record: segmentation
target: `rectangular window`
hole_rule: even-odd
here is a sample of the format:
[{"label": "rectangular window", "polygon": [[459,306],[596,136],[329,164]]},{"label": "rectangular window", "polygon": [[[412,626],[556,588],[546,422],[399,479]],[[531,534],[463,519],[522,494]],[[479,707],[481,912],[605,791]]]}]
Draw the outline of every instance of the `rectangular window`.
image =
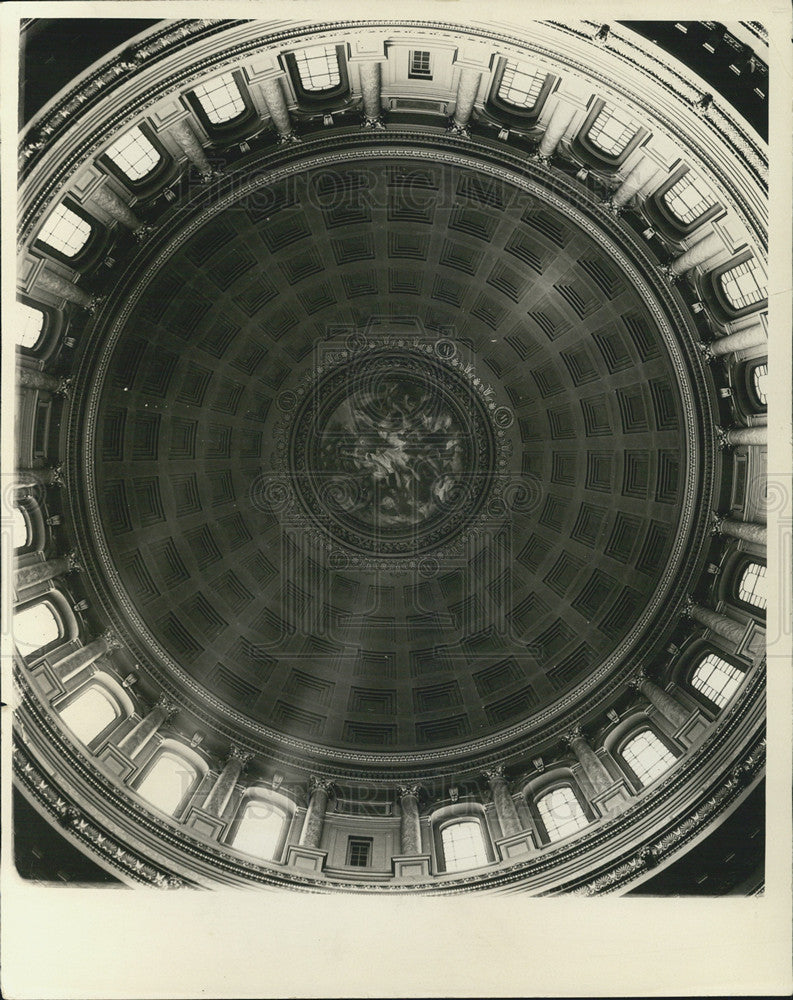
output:
[{"label": "rectangular window", "polygon": [[589,140],[604,153],[611,156],[616,156],[623,152],[637,131],[637,127],[625,112],[620,109],[604,106],[590,127],[588,134]]},{"label": "rectangular window", "polygon": [[680,222],[687,225],[693,222],[706,212],[715,202],[700,180],[689,170],[664,193],[663,200],[667,206]]},{"label": "rectangular window", "polygon": [[417,50],[412,50],[410,54],[409,71],[408,76],[412,79],[432,79],[431,62],[431,55],[429,51]]},{"label": "rectangular window", "polygon": [[338,54],[335,46],[317,46],[303,50],[295,54],[295,61],[300,77],[301,84],[304,90],[314,92],[329,90],[339,85],[341,79],[338,62]]},{"label": "rectangular window", "polygon": [[504,70],[499,87],[497,96],[502,100],[517,107],[529,109],[535,105],[546,78],[546,72],[538,71],[524,64],[508,61]]},{"label": "rectangular window", "polygon": [[160,163],[161,155],[139,127],[135,126],[115,141],[108,149],[106,154],[120,170],[124,173],[133,181],[141,180],[150,174]]},{"label": "rectangular window", "polygon": [[245,110],[245,104],[238,85],[232,74],[226,74],[207,83],[196,86],[193,92],[200,103],[209,121],[213,124],[219,125],[233,120],[242,115]]},{"label": "rectangular window", "polygon": [[38,238],[53,249],[67,257],[74,257],[85,247],[91,235],[92,229],[91,225],[75,212],[63,204],[59,204],[46,219]]},{"label": "rectangular window", "polygon": [[354,837],[350,837],[348,841],[346,865],[354,867],[369,867],[371,860],[373,838]]},{"label": "rectangular window", "polygon": [[759,270],[756,259],[752,258],[742,263],[737,265],[719,277],[724,293],[733,309],[741,309],[752,305],[766,298],[765,288],[761,286],[758,278]]}]

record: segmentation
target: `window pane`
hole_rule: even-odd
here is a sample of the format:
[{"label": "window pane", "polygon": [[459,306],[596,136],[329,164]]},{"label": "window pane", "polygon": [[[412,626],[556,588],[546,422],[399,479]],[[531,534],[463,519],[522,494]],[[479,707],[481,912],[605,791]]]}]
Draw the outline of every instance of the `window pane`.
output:
[{"label": "window pane", "polygon": [[617,155],[624,150],[637,130],[636,126],[624,111],[616,108],[605,106],[596,117],[589,130],[588,137],[593,144],[606,154],[613,156]]},{"label": "window pane", "polygon": [[68,257],[74,257],[85,247],[91,235],[92,229],[91,225],[76,213],[61,203],[53,211],[44,223],[39,235],[39,239],[55,250]]},{"label": "window pane", "polygon": [[41,602],[27,607],[16,614],[14,621],[14,635],[16,643],[23,656],[28,656],[34,653],[60,638],[62,633],[60,620],[51,605],[47,602]]},{"label": "window pane", "polygon": [[587,826],[589,822],[572,788],[568,786],[563,786],[543,795],[537,802],[537,807],[551,841],[563,838]]},{"label": "window pane", "polygon": [[369,867],[370,859],[372,840],[367,838],[355,838],[351,837],[348,841],[347,862],[348,866],[361,867]]},{"label": "window pane", "polygon": [[210,122],[214,124],[221,124],[232,120],[240,116],[245,110],[245,104],[237,84],[232,74],[227,74],[213,80],[206,84],[202,84],[194,88],[194,92]]},{"label": "window pane", "polygon": [[690,169],[673,185],[663,194],[663,200],[674,215],[684,224],[690,224],[697,219],[713,205],[715,201],[702,182]]},{"label": "window pane", "polygon": [[631,739],[626,745],[623,751],[623,757],[632,769],[643,786],[648,785],[666,771],[675,761],[675,757],[655,733],[649,730],[643,730]]},{"label": "window pane", "polygon": [[86,689],[60,712],[63,721],[80,741],[87,744],[115,720],[120,714],[113,700],[101,687],[95,685]]},{"label": "window pane", "polygon": [[766,390],[768,375],[768,366],[766,362],[755,366],[752,371],[752,383],[759,402],[763,405],[767,405],[767,390]]},{"label": "window pane", "polygon": [[30,543],[30,534],[28,521],[24,513],[20,507],[14,507],[12,514],[12,532],[13,544],[15,549],[25,549]]},{"label": "window pane", "polygon": [[749,563],[742,572],[738,588],[739,599],[760,609],[765,609],[767,605],[766,574],[766,567],[756,563]]},{"label": "window pane", "polygon": [[166,750],[158,758],[137,789],[139,794],[157,808],[166,813],[172,815],[193,786],[198,776],[195,768],[181,757]]},{"label": "window pane", "polygon": [[521,108],[532,108],[536,103],[546,77],[545,72],[535,70],[525,64],[508,61],[505,68],[497,94],[501,100]]},{"label": "window pane", "polygon": [[140,128],[136,126],[123,135],[109,147],[106,154],[131,180],[136,181],[145,177],[153,171],[161,161],[162,157]]},{"label": "window pane", "polygon": [[410,57],[409,77],[421,77],[431,79],[430,51],[415,50],[411,52]]},{"label": "window pane", "polygon": [[735,266],[725,273],[721,275],[719,279],[726,298],[733,308],[738,309],[752,305],[765,299],[766,295],[765,287],[760,284],[762,277],[756,260],[752,258],[744,263]]},{"label": "window pane", "polygon": [[19,346],[29,349],[34,348],[40,339],[44,324],[45,317],[42,311],[19,301],[17,307],[18,312],[16,342]]},{"label": "window pane", "polygon": [[475,821],[465,821],[445,827],[442,832],[442,843],[445,862],[446,871],[458,871],[481,866],[488,863],[488,860],[480,824]]},{"label": "window pane", "polygon": [[703,694],[719,708],[723,708],[738,688],[744,676],[742,672],[715,654],[708,654],[699,664],[692,675],[691,682],[692,686]]},{"label": "window pane", "polygon": [[236,849],[259,858],[267,860],[272,859],[279,842],[286,819],[286,813],[264,800],[251,800],[246,807],[233,840],[233,845]]},{"label": "window pane", "polygon": [[302,50],[294,55],[300,78],[301,84],[304,90],[316,92],[327,90],[339,85],[341,79],[338,63],[338,56],[335,46],[317,46]]}]

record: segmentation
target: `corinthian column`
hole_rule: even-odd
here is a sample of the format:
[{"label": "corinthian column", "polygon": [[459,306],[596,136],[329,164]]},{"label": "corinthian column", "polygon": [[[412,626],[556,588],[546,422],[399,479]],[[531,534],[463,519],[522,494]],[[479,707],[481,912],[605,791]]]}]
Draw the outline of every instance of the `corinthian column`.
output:
[{"label": "corinthian column", "polygon": [[63,486],[63,477],[61,465],[48,468],[21,468],[16,471],[16,484],[19,489],[38,487],[43,487],[52,485]]},{"label": "corinthian column", "polygon": [[58,394],[66,394],[69,383],[68,379],[61,377],[56,377],[44,372],[23,365],[18,367],[17,372],[18,384],[22,387]]},{"label": "corinthian column", "polygon": [[455,109],[453,117],[453,123],[456,128],[462,130],[466,129],[470,120],[481,77],[481,72],[473,69],[463,68],[460,72],[457,91]]},{"label": "corinthian column", "polygon": [[503,767],[499,765],[484,772],[490,786],[497,816],[504,836],[508,837],[520,832],[522,828],[513,799],[510,793],[508,783],[503,772]]},{"label": "corinthian column", "polygon": [[640,670],[638,675],[630,682],[673,726],[676,730],[681,728],[691,716],[691,712],[687,710],[674,698],[666,691],[648,678],[644,671]]},{"label": "corinthian column", "polygon": [[763,546],[767,545],[767,526],[751,522],[746,522],[722,517],[714,516],[714,532],[725,535]]},{"label": "corinthian column", "polygon": [[264,79],[259,85],[272,120],[281,137],[290,139],[293,135],[293,129],[282,86],[278,78]]},{"label": "corinthian column", "polygon": [[737,645],[741,642],[746,632],[746,626],[724,615],[702,606],[689,599],[684,612],[690,618],[731,642]]},{"label": "corinthian column", "polygon": [[615,783],[613,778],[586,739],[580,726],[576,726],[565,738],[590,782],[595,793],[600,793],[610,788]]},{"label": "corinthian column", "polygon": [[372,127],[381,122],[381,67],[379,62],[369,62],[359,64],[359,70],[363,102],[364,124]]},{"label": "corinthian column", "polygon": [[767,443],[767,425],[762,425],[758,426],[730,428],[726,430],[717,427],[717,434],[722,445],[730,446],[741,445],[756,445],[761,446]]},{"label": "corinthian column", "polygon": [[711,232],[670,263],[669,270],[673,275],[682,275],[696,266],[708,260],[723,248],[723,242],[715,232]]},{"label": "corinthian column", "polygon": [[148,741],[159,729],[176,711],[176,707],[167,697],[162,696],[151,710],[118,744],[118,748],[130,758],[134,757]]},{"label": "corinthian column", "polygon": [[751,348],[763,344],[767,338],[761,325],[756,325],[731,334],[719,337],[707,345],[708,353],[715,357]]},{"label": "corinthian column", "polygon": [[214,816],[221,816],[246,765],[253,755],[233,745],[230,750],[230,754],[221,772],[205,800],[204,809]]},{"label": "corinthian column", "polygon": [[89,310],[94,308],[96,299],[67,279],[43,267],[36,279],[36,286]]},{"label": "corinthian column", "polygon": [[113,632],[107,631],[79,649],[70,652],[55,661],[48,656],[48,662],[55,676],[62,682],[74,677],[77,673],[92,665],[98,658],[120,647],[120,642]]},{"label": "corinthian column", "polygon": [[92,201],[112,218],[134,232],[141,227],[142,223],[123,199],[110,187],[106,184],[102,184],[92,192],[91,197]]},{"label": "corinthian column", "polygon": [[312,776],[309,785],[309,802],[299,842],[302,847],[319,848],[323,831],[325,815],[330,792],[333,784],[332,780],[322,779]]},{"label": "corinthian column", "polygon": [[611,196],[611,205],[616,208],[621,208],[642,188],[647,184],[654,174],[658,172],[658,166],[646,157],[642,157],[625,177],[621,184]]},{"label": "corinthian column", "polygon": [[399,790],[401,815],[401,855],[417,855],[421,853],[421,841],[418,797],[419,789],[418,785],[401,786]]},{"label": "corinthian column", "polygon": [[572,106],[562,103],[557,103],[551,115],[540,143],[538,151],[539,157],[547,159],[552,155],[572,120],[575,110]]},{"label": "corinthian column", "polygon": [[204,150],[188,118],[185,117],[176,122],[170,129],[170,133],[185,153],[190,161],[196,166],[203,177],[210,177],[212,173],[212,168]]},{"label": "corinthian column", "polygon": [[31,586],[48,581],[54,578],[68,573],[80,567],[73,552],[66,556],[18,568],[15,573],[15,589],[19,591]]}]

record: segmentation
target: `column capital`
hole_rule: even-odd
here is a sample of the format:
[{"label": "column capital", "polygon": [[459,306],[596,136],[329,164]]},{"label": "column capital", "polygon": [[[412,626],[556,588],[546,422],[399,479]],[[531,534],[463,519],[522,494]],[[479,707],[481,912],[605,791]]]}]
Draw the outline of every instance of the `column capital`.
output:
[{"label": "column capital", "polygon": [[227,755],[226,764],[237,759],[240,763],[243,770],[253,758],[255,754],[235,744],[231,744]]},{"label": "column capital", "polygon": [[720,449],[724,449],[729,447],[730,443],[728,439],[727,432],[724,428],[716,425],[715,430],[717,444]]},{"label": "column capital", "polygon": [[334,780],[330,778],[325,778],[314,775],[311,775],[308,780],[308,785],[309,795],[313,794],[315,791],[320,790],[329,795],[334,786]]},{"label": "column capital", "polygon": [[712,521],[711,526],[711,534],[716,535],[720,535],[722,532],[722,528],[725,517],[714,512],[711,512],[711,517]]},{"label": "column capital", "polygon": [[715,360],[715,355],[711,344],[707,343],[701,343],[696,344],[700,351],[707,360],[711,361]]},{"label": "column capital", "polygon": [[470,137],[470,130],[467,124],[458,124],[452,117],[448,119],[446,130],[447,135],[455,137],[469,139]]},{"label": "column capital", "polygon": [[55,394],[63,397],[68,398],[69,393],[72,382],[71,376],[62,376],[57,379],[57,385],[54,390]]},{"label": "column capital", "polygon": [[170,719],[178,710],[178,705],[168,696],[163,693],[159,697],[154,706],[155,709],[160,709],[164,711],[166,720]]},{"label": "column capital", "polygon": [[503,764],[497,764],[483,770],[483,773],[490,783],[495,780],[506,780]]},{"label": "column capital", "polygon": [[682,615],[687,618],[693,618],[693,610],[696,603],[690,595],[686,595],[681,611]]},{"label": "column capital", "polygon": [[82,565],[79,563],[76,552],[71,551],[64,556],[67,566],[67,572],[81,572],[83,569]]},{"label": "column capital", "polygon": [[417,783],[416,784],[404,785],[398,785],[398,792],[400,799],[411,796],[418,798],[422,785]]},{"label": "column capital", "polygon": [[101,638],[107,643],[107,652],[122,648],[123,644],[114,629],[107,629],[101,634]]},{"label": "column capital", "polygon": [[565,734],[563,738],[565,742],[572,746],[576,742],[582,740],[587,743],[586,737],[580,724],[576,724]]},{"label": "column capital", "polygon": [[635,688],[638,691],[640,691],[644,683],[649,680],[644,667],[640,667],[632,677],[628,681],[628,686]]}]

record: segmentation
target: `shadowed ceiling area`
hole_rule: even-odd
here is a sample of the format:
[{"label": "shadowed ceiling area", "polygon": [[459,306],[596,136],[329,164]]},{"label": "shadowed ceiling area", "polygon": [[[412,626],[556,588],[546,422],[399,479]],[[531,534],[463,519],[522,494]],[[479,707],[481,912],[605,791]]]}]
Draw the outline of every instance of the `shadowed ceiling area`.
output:
[{"label": "shadowed ceiling area", "polygon": [[[539,712],[630,649],[629,634],[659,590],[678,531],[685,474],[685,418],[672,362],[649,307],[606,247],[560,211],[502,179],[425,159],[394,158],[315,168],[249,194],[215,213],[150,274],[146,291],[123,320],[101,392],[94,471],[106,541],[121,584],[153,639],[200,687],[258,724],[325,746],[382,751],[450,745],[494,734]],[[315,438],[336,421],[332,446],[380,507],[380,522],[368,507],[370,539],[363,548],[339,531],[340,499],[325,496],[311,515],[294,478],[296,426],[302,411]],[[447,517],[440,508],[462,481],[480,492],[443,534],[412,535],[417,520]],[[359,439],[361,412],[345,408],[355,366],[363,364],[378,410]],[[399,558],[370,540],[387,536],[400,503],[411,542]],[[365,366],[387,347],[393,358],[373,374]],[[338,439],[339,414],[344,412],[351,438]]]}]

